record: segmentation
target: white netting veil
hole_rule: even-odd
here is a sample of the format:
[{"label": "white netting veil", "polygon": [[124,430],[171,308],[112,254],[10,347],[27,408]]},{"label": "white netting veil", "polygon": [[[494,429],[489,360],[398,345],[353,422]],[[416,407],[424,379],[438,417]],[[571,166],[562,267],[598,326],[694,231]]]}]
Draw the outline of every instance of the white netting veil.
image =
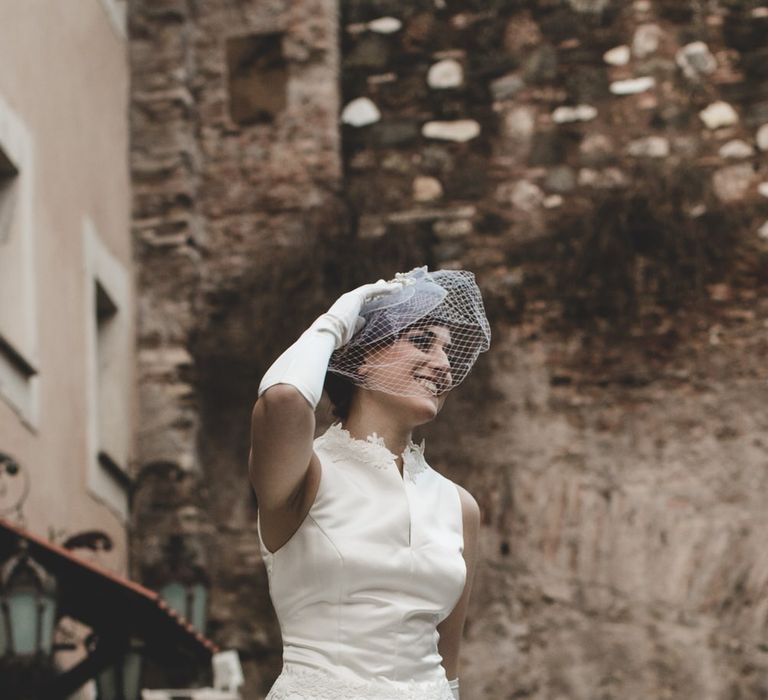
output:
[{"label": "white netting veil", "polygon": [[366,322],[348,343],[333,353],[327,370],[359,386],[402,396],[439,395],[458,385],[467,375],[480,353],[486,351],[490,344],[490,330],[479,289],[471,272],[460,270],[439,270],[430,272],[425,266],[406,273],[398,273],[395,279],[405,282],[400,290],[368,301],[359,313]]}]

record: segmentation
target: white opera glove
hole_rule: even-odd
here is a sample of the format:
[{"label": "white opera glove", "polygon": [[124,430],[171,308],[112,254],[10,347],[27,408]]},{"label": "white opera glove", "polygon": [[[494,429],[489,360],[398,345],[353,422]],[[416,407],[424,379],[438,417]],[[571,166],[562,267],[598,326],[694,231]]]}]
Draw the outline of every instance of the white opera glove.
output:
[{"label": "white opera glove", "polygon": [[262,379],[258,391],[259,397],[269,388],[277,384],[289,384],[295,387],[314,409],[319,402],[330,358],[333,351],[345,345],[366,321],[359,315],[363,305],[370,300],[399,291],[408,283],[403,280],[386,281],[380,280],[375,283],[364,285],[342,295],[327,312],[316,319],[312,324],[270,367]]},{"label": "white opera glove", "polygon": [[459,687],[459,681],[458,677],[449,681],[449,686],[454,697],[454,700],[460,700]]},{"label": "white opera glove", "polygon": [[364,285],[342,295],[318,321],[330,317],[329,321],[337,323],[336,343],[335,349],[342,347],[350,341],[353,335],[363,327],[365,320],[360,314],[361,309],[366,303],[378,298],[391,295],[402,290],[407,284],[412,284],[412,280],[397,278],[391,281],[379,280],[374,283]]}]

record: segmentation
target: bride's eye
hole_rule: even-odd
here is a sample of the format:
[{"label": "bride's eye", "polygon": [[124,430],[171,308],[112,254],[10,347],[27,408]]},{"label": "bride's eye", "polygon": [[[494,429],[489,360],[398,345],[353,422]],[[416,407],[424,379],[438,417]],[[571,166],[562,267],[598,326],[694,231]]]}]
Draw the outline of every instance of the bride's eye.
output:
[{"label": "bride's eye", "polygon": [[416,334],[405,337],[406,339],[419,349],[423,351],[426,351],[430,349],[434,341],[434,336],[430,333],[426,333],[424,334]]}]

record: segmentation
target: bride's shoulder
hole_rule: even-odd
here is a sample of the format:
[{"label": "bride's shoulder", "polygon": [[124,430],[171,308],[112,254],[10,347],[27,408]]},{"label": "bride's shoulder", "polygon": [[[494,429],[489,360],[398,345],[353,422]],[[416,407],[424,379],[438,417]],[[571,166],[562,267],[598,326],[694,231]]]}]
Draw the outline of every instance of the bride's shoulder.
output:
[{"label": "bride's shoulder", "polygon": [[462,518],[464,522],[465,532],[469,526],[474,530],[479,529],[481,518],[481,512],[480,507],[475,497],[463,486],[445,476],[441,477],[454,488],[458,494],[460,505],[461,503]]},{"label": "bride's shoulder", "polygon": [[454,482],[454,484],[459,494],[459,498],[462,506],[462,510],[465,520],[468,518],[475,522],[479,525],[481,514],[479,504],[472,494],[464,487]]}]

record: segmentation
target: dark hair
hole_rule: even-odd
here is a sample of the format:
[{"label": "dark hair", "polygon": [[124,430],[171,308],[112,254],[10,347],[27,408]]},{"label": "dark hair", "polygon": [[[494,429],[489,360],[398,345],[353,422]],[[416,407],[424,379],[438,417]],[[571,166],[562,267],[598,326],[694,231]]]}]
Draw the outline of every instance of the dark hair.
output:
[{"label": "dark hair", "polygon": [[347,378],[332,372],[327,372],[325,376],[324,388],[332,404],[332,412],[335,417],[340,420],[346,420],[349,414],[352,399],[356,386]]},{"label": "dark hair", "polygon": [[[349,413],[353,396],[357,387],[351,378],[330,371],[325,374],[324,388],[331,402],[333,415],[340,420],[347,420]],[[357,375],[358,368],[364,364],[366,357],[372,349],[373,345],[368,346],[344,347],[341,352],[345,353],[345,360],[350,370]],[[378,341],[380,347],[393,343],[398,337],[393,335]]]}]

